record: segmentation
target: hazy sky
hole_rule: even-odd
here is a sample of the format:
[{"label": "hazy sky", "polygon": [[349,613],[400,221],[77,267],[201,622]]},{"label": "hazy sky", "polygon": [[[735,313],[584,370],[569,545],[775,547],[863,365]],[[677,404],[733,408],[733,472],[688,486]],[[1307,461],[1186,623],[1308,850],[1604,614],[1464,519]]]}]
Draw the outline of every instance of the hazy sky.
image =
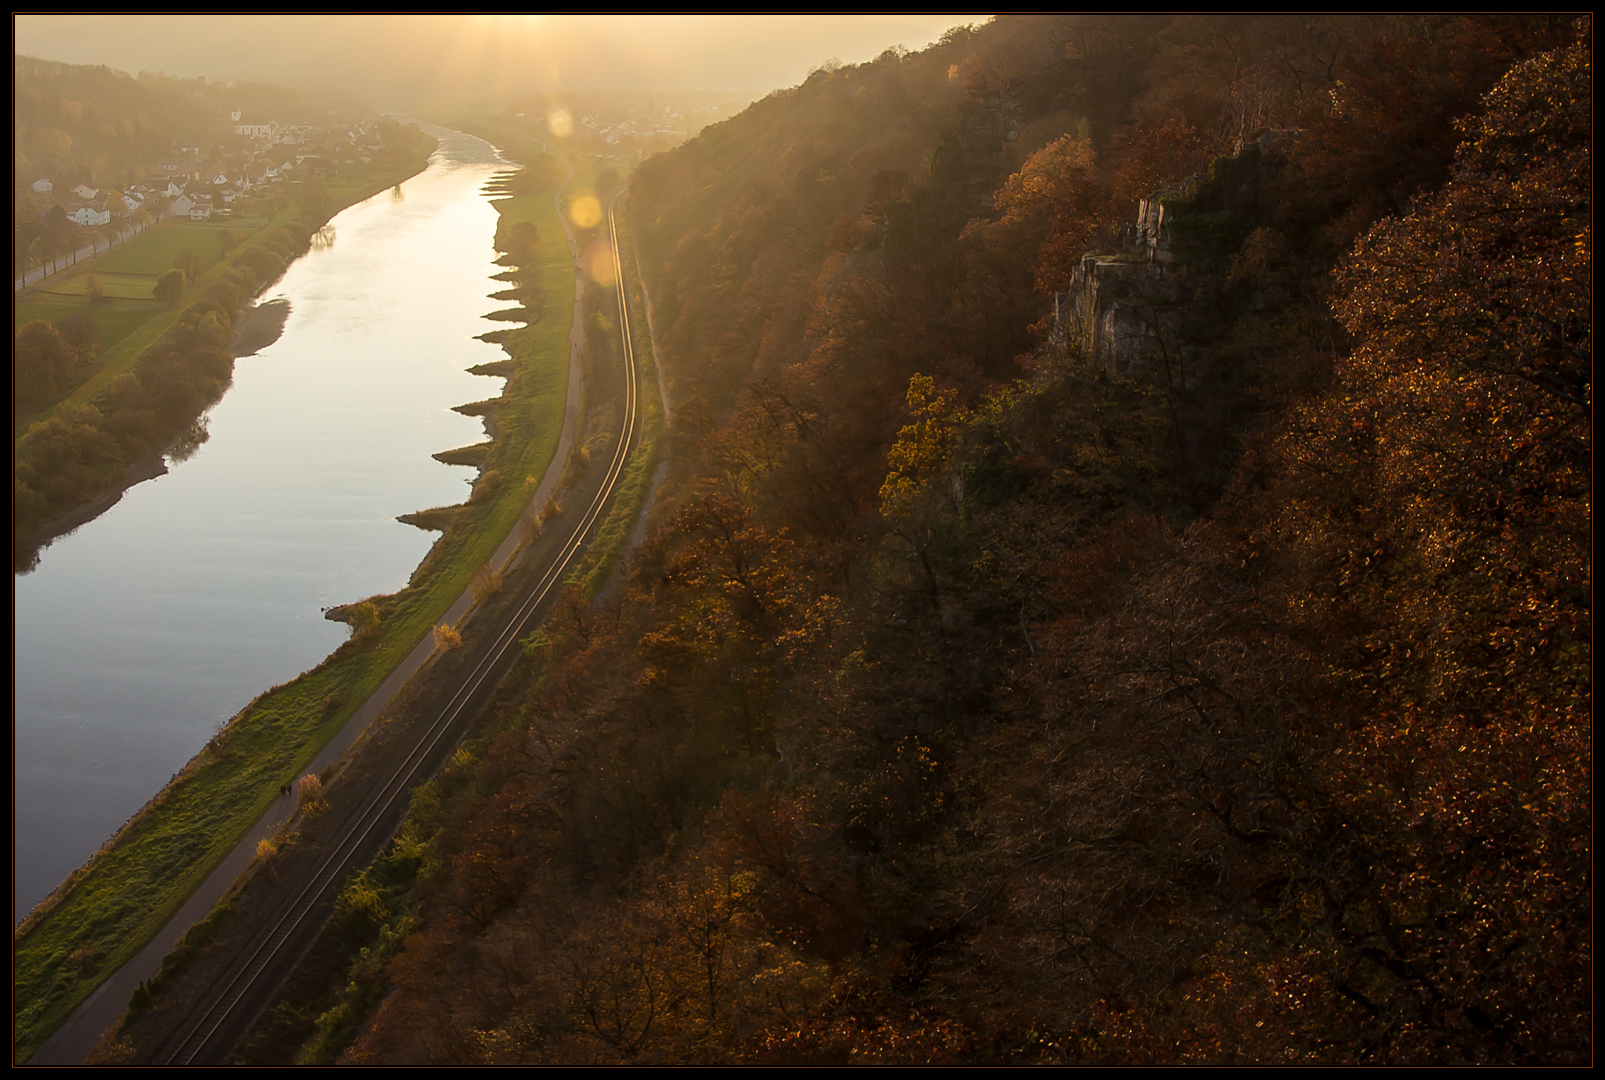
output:
[{"label": "hazy sky", "polygon": [[985,21],[982,15],[764,16],[441,15],[424,16],[186,15],[15,15],[15,52],[74,63],[103,64],[131,73],[162,70],[170,75],[275,82],[300,88],[333,87],[358,92],[379,108],[401,107],[428,98],[484,97],[495,100],[520,92],[549,89],[720,87],[759,95],[801,82],[812,68],[833,57],[849,64],[871,59],[892,45],[921,50],[952,26]]}]

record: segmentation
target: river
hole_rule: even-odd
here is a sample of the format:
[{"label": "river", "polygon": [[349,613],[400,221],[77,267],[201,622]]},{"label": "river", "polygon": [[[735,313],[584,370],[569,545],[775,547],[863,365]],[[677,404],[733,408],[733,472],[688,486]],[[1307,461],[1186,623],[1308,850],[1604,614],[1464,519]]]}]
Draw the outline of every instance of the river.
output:
[{"label": "river", "polygon": [[347,637],[347,629],[321,617],[329,606],[401,588],[435,537],[394,520],[399,514],[464,500],[473,472],[432,461],[433,452],[484,440],[482,421],[453,412],[451,406],[495,396],[502,383],[464,371],[505,354],[474,336],[499,327],[482,316],[501,306],[486,295],[507,286],[492,280],[496,213],[481,188],[506,162],[483,140],[423,125],[441,141],[425,172],[334,217],[331,242],[306,253],[259,300],[288,303],[283,335],[256,354],[237,358],[232,388],[207,416],[208,441],[164,475],[134,487],[108,512],[46,548],[35,571],[14,577],[14,921],[20,918],[95,851],[239,710],[259,693],[315,665]]}]

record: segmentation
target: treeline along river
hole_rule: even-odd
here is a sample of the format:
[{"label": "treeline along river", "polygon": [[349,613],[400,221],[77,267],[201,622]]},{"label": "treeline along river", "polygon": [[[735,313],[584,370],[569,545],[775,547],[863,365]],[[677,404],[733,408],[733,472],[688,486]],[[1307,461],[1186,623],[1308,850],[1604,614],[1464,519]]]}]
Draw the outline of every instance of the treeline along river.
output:
[{"label": "treeline along river", "polygon": [[402,587],[434,537],[395,520],[397,514],[462,501],[473,474],[432,461],[431,453],[483,440],[481,421],[451,411],[454,405],[494,396],[499,386],[464,369],[503,357],[499,348],[475,339],[491,328],[496,213],[481,188],[507,164],[487,142],[432,127],[441,144],[423,174],[338,214],[320,242],[260,299],[289,306],[282,335],[258,352],[237,358],[232,388],[207,416],[208,440],[164,475],[133,488],[109,511],[44,550],[37,570],[14,578],[14,923],[81,864],[203,746],[219,726],[258,694],[314,665],[346,639],[347,628],[321,617],[329,606]]}]

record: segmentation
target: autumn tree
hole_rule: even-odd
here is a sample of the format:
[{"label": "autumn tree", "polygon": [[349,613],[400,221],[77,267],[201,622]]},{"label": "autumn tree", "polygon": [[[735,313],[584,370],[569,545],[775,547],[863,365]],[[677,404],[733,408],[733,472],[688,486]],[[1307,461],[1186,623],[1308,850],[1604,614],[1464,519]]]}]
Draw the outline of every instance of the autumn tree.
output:
[{"label": "autumn tree", "polygon": [[1109,217],[1108,194],[1096,172],[1092,145],[1088,138],[1066,135],[1031,156],[1000,188],[994,202],[1000,218],[989,226],[987,231],[1006,235],[1032,262],[1038,289],[1048,291],[1062,288],[1083,253],[1090,247]]},{"label": "autumn tree", "polygon": [[1275,509],[1255,533],[1290,575],[1284,616],[1297,635],[1324,642],[1313,677],[1331,689],[1324,708],[1343,734],[1338,750],[1311,768],[1351,839],[1345,894],[1362,904],[1326,975],[1369,1012],[1368,1031],[1391,1027],[1390,1054],[1438,1061],[1445,1045],[1466,1060],[1510,1060],[1525,1053],[1587,1055],[1586,1021],[1555,1000],[1575,1000],[1587,977],[1575,959],[1588,953],[1585,883],[1591,771],[1592,279],[1591,52],[1581,43],[1518,64],[1488,95],[1483,112],[1469,121],[1451,181],[1411,215],[1375,226],[1344,269],[1338,310],[1358,345],[1339,370],[1339,387],[1297,413],[1276,448]]},{"label": "autumn tree", "polygon": [[1332,59],[1332,85],[1324,100],[1312,98],[1297,120],[1303,132],[1282,192],[1289,218],[1322,221],[1323,240],[1334,254],[1348,245],[1383,214],[1401,212],[1416,195],[1436,189],[1447,178],[1458,143],[1455,120],[1475,110],[1480,99],[1514,62],[1564,43],[1568,31],[1563,16],[1487,15],[1435,15],[1389,19]]},{"label": "autumn tree", "polygon": [[755,522],[752,509],[725,496],[708,495],[685,508],[673,523],[678,549],[663,570],[663,584],[679,595],[671,616],[641,638],[640,651],[647,664],[641,678],[666,687],[683,687],[691,698],[701,694],[706,721],[717,721],[751,753],[769,728],[768,701],[779,679],[796,656],[829,631],[836,600],[818,592],[796,542]]},{"label": "autumn tree", "polygon": [[1126,219],[1135,214],[1139,201],[1167,185],[1176,183],[1204,167],[1211,146],[1207,140],[1182,118],[1169,117],[1161,121],[1146,119],[1129,125],[1117,135],[1109,157],[1116,163],[1110,182],[1111,197],[1114,209]]},{"label": "autumn tree", "polygon": [[202,268],[201,256],[189,248],[184,248],[175,256],[172,264],[173,268],[181,270],[184,274],[187,282],[193,282],[197,280]]},{"label": "autumn tree", "polygon": [[175,267],[166,271],[158,277],[153,294],[155,299],[170,303],[174,302],[181,298],[187,283],[185,272]]},{"label": "autumn tree", "polygon": [[495,241],[496,249],[506,253],[515,265],[527,265],[533,261],[535,248],[539,241],[539,233],[535,225],[528,221],[520,221],[508,224],[499,224]]},{"label": "autumn tree", "polygon": [[[1450,122],[1553,27],[1541,17],[1101,16],[1012,20],[951,34],[925,54],[826,71],[643,165],[631,208],[675,412],[672,501],[608,599],[562,598],[482,727],[483,760],[448,769],[435,872],[418,880],[417,931],[388,971],[397,989],[362,1037],[362,1061],[580,1062],[1401,1062],[1586,1060],[1590,1044],[1591,73],[1582,48],[1517,67],[1455,140]],[[1154,339],[1147,369],[1108,373],[1065,350],[1028,352],[1044,296],[1138,199],[1240,136],[1251,141],[1176,202],[1188,269],[1126,296]],[[1300,114],[1311,144],[1253,137]],[[1299,371],[1263,394],[1254,377],[1277,365]],[[1296,178],[1326,155],[1321,181],[1295,200]],[[1351,257],[1330,276],[1338,234]]]},{"label": "autumn tree", "polygon": [[55,392],[67,384],[78,364],[79,354],[54,326],[42,320],[33,320],[18,330],[14,342],[13,366],[14,392],[19,400],[35,400]]},{"label": "autumn tree", "polygon": [[[1434,698],[1447,694],[1473,713],[1485,692],[1496,701],[1511,691],[1510,676],[1485,667],[1491,640],[1504,641],[1493,655],[1523,656],[1523,670],[1536,676],[1535,655],[1517,644],[1522,625],[1544,642],[1541,654],[1560,662],[1580,625],[1562,633],[1552,620],[1569,624],[1587,571],[1583,545],[1591,518],[1592,374],[1592,269],[1590,67],[1579,45],[1520,64],[1489,96],[1487,112],[1468,124],[1454,177],[1439,196],[1405,218],[1382,222],[1364,239],[1340,277],[1347,291],[1336,307],[1360,346],[1342,369],[1343,390],[1317,406],[1316,440],[1290,452],[1299,468],[1334,474],[1348,461],[1354,479],[1327,488],[1332,496],[1351,491],[1355,504],[1326,536],[1378,549],[1331,557],[1401,568],[1408,552],[1412,594],[1428,605],[1413,615],[1395,607],[1389,622],[1404,616],[1417,626],[1398,646],[1412,653],[1405,670],[1427,671],[1445,662],[1455,690],[1419,688]],[[1550,672],[1544,697],[1581,676]],[[1458,669],[1490,680],[1473,696]],[[1335,514],[1343,503],[1319,500],[1311,509]],[[1489,619],[1505,627],[1490,640]],[[1504,610],[1513,601],[1528,614]]]}]

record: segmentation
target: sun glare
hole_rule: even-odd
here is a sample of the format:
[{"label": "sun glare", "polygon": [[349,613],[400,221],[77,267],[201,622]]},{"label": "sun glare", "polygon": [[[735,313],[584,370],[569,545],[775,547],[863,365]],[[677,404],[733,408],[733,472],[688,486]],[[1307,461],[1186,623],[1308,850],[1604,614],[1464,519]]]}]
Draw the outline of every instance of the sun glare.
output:
[{"label": "sun glare", "polygon": [[592,228],[601,221],[601,206],[595,195],[587,194],[574,199],[570,206],[570,216],[575,225],[581,228]]},{"label": "sun glare", "polygon": [[611,247],[605,243],[598,241],[590,246],[584,254],[583,262],[591,280],[603,287],[610,287],[615,284],[617,276],[616,266]]}]

